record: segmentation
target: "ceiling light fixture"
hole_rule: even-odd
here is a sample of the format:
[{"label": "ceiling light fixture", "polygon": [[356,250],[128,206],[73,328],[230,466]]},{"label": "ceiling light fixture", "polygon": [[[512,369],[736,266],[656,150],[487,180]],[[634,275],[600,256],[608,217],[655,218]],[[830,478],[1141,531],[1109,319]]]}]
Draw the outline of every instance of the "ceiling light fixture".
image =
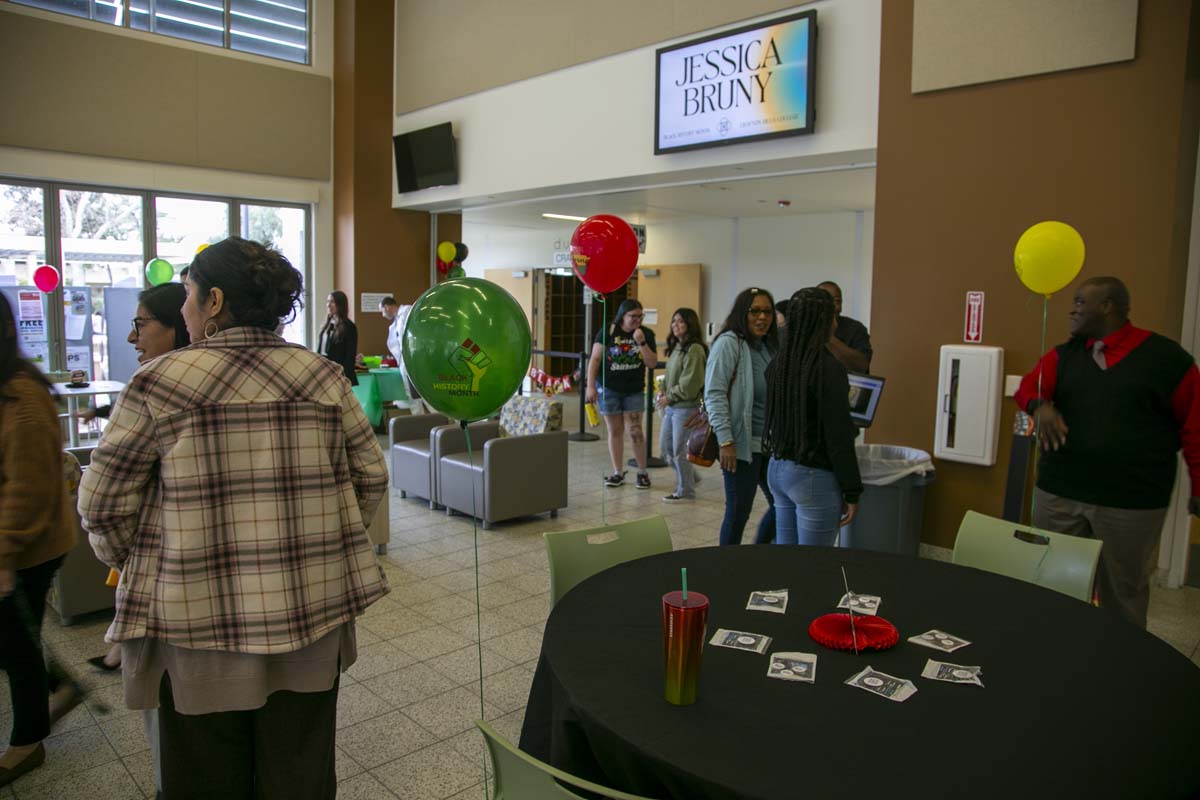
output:
[{"label": "ceiling light fixture", "polygon": [[544,213],[540,215],[545,219],[576,221],[583,221],[587,219],[586,217],[551,213]]}]

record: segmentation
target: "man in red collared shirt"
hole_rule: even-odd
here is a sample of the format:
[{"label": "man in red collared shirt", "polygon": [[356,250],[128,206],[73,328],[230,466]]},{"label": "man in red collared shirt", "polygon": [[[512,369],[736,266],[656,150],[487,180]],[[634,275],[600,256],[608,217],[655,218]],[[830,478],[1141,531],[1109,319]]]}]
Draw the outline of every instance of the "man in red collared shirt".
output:
[{"label": "man in red collared shirt", "polygon": [[1104,277],[1087,280],[1076,289],[1069,325],[1071,339],[1048,352],[1023,380],[1015,398],[1020,408],[1035,416],[1043,451],[1035,491],[1033,525],[1052,531],[1097,538],[1103,542],[1097,579],[1100,603],[1145,628],[1155,554],[1175,481],[1177,454],[1182,446],[1190,477],[1189,512],[1200,516],[1200,374],[1192,357],[1175,342],[1129,323],[1130,292],[1118,278]]}]

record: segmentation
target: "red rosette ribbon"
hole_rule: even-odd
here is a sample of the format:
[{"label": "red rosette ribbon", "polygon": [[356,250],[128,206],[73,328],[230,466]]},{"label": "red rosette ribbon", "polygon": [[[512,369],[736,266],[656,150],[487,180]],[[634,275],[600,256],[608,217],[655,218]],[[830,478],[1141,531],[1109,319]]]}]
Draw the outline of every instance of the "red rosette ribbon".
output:
[{"label": "red rosette ribbon", "polygon": [[817,618],[809,625],[809,634],[812,639],[823,646],[839,650],[855,650],[855,639],[857,639],[857,650],[886,650],[896,645],[899,640],[899,633],[893,624],[881,617],[856,615],[853,628],[855,636],[852,637],[849,613],[830,613]]}]

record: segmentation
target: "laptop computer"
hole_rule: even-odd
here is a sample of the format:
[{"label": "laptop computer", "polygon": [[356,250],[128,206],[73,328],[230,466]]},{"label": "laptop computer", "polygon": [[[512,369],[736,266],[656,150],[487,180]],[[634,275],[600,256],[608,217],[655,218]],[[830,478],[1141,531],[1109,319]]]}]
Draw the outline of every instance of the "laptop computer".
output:
[{"label": "laptop computer", "polygon": [[869,375],[849,374],[849,401],[851,417],[856,426],[865,428],[870,427],[874,420],[879,400],[885,381],[883,377]]}]

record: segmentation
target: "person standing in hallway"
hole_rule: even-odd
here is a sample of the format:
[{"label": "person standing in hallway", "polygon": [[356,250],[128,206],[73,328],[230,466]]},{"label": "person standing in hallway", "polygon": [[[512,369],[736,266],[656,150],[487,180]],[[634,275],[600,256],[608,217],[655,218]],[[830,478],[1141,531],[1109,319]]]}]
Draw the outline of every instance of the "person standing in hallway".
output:
[{"label": "person standing in hallway", "polygon": [[826,281],[816,286],[831,295],[835,304],[836,324],[833,337],[829,341],[829,349],[849,371],[862,374],[868,374],[873,353],[868,329],[860,321],[841,315],[843,306],[841,286],[832,281]]},{"label": "person standing in hallway", "polygon": [[814,287],[795,292],[788,305],[789,317],[779,352],[767,371],[769,390],[763,449],[771,454],[767,480],[776,502],[777,544],[836,546],[839,530],[853,519],[862,486],[855,450],[856,430],[850,418],[847,371],[827,347],[836,318],[834,302],[827,292]]},{"label": "person standing in hallway", "polygon": [[365,529],[389,484],[386,464],[377,439],[339,366],[272,333],[280,320],[293,317],[303,293],[301,275],[279,252],[232,236],[199,252],[192,263],[182,312],[193,344],[144,364],[125,386],[80,485],[79,512],[97,558],[122,572],[108,640],[121,643],[125,702],[132,709],[158,708],[163,795],[171,800],[262,797],[319,800],[336,794],[335,737],[339,675],[357,659],[355,619],[389,590]]},{"label": "person standing in hallway", "polygon": [[660,436],[660,450],[665,458],[674,468],[677,479],[676,489],[662,499],[670,503],[695,499],[695,474],[693,465],[687,459],[687,443],[690,432],[684,425],[697,411],[703,396],[705,367],[707,348],[701,339],[701,326],[697,312],[690,308],[680,308],[672,316],[666,350],[668,358],[662,392],[658,399],[658,406],[662,413],[662,424]]},{"label": "person standing in hallway", "polygon": [[402,344],[402,337],[407,318],[412,308],[411,305],[399,305],[395,298],[389,295],[380,301],[380,311],[383,318],[389,322],[386,345],[389,352],[395,360],[404,382],[405,389],[411,402],[411,413],[424,413],[425,407],[420,395],[408,376],[403,357]]},{"label": "person standing in hallway", "polygon": [[13,718],[8,748],[0,755],[0,788],[42,765],[46,758],[45,741],[54,722],[77,704],[83,695],[74,683],[48,674],[43,655],[40,634],[47,593],[53,577],[76,540],[75,528],[64,483],[61,430],[50,386],[39,370],[19,354],[16,321],[7,299],[0,294],[0,667],[7,675]]},{"label": "person standing in hallway", "polygon": [[712,346],[706,369],[704,401],[711,427],[717,439],[725,493],[725,511],[719,541],[721,545],[739,545],[752,508],[757,487],[761,489],[769,505],[757,529],[755,544],[771,543],[775,536],[775,512],[774,499],[767,483],[768,456],[763,453],[761,438],[766,418],[767,386],[767,368],[777,349],[778,336],[772,295],[763,288],[748,288],[738,294],[732,308]]},{"label": "person standing in hallway", "polygon": [[1132,325],[1129,316],[1131,301],[1127,286],[1114,276],[1086,280],[1076,289],[1069,318],[1070,339],[1044,355],[1022,382],[1015,398],[1020,408],[1035,416],[1043,451],[1038,470],[1033,513],[1033,526],[1056,532],[1099,539],[1102,543],[1097,581],[1100,604],[1145,628],[1154,558],[1175,482],[1177,455],[1182,446],[1190,477],[1189,513],[1200,516],[1200,376],[1192,356],[1170,339]]},{"label": "person standing in hallway", "polygon": [[[645,398],[646,367],[657,363],[655,339],[652,329],[641,327],[644,314],[641,303],[629,297],[620,303],[609,330],[597,332],[588,366],[586,401],[597,405],[604,418],[608,433],[608,447],[614,473],[604,479],[605,487],[620,487],[625,479],[623,442],[624,432],[628,429],[637,470],[636,486],[639,490],[652,487],[646,468],[645,438],[642,421]],[[603,383],[598,377],[601,367],[604,371]]]},{"label": "person standing in hallway", "polygon": [[327,318],[320,332],[318,352],[341,366],[344,374],[352,385],[357,385],[355,366],[357,351],[358,337],[356,325],[349,317],[348,310],[349,305],[346,293],[334,290],[327,298]]}]

